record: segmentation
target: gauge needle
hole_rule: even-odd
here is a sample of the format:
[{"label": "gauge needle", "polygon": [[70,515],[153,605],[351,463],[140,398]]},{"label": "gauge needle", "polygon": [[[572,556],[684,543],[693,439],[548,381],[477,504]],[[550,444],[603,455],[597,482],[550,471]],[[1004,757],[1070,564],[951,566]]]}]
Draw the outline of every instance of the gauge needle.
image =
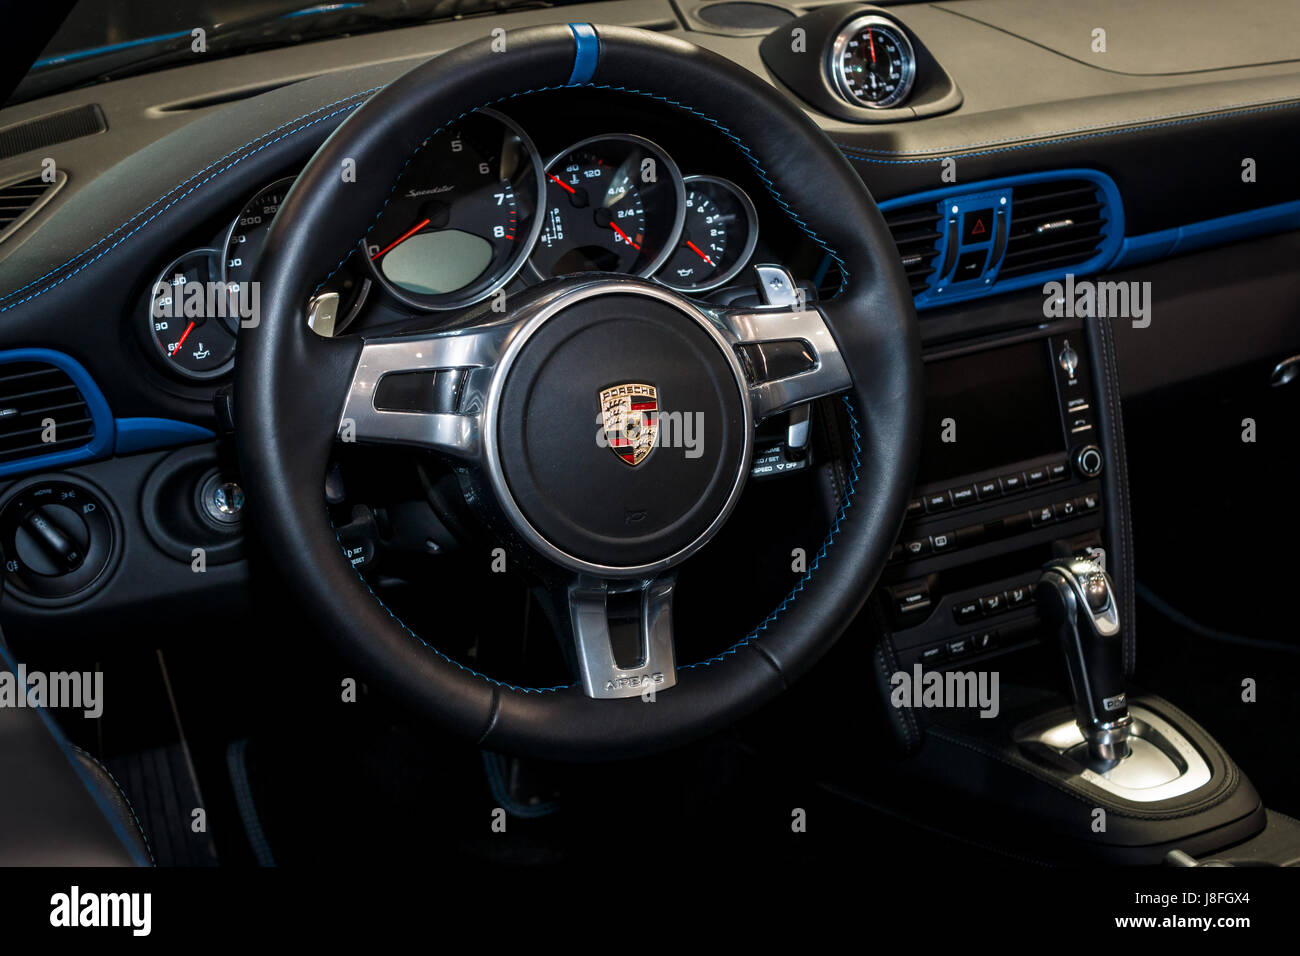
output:
[{"label": "gauge needle", "polygon": [[396,239],[383,249],[371,256],[372,261],[376,260],[429,224],[431,220],[429,218],[425,218],[405,233]]},{"label": "gauge needle", "polygon": [[710,257],[697,247],[693,242],[688,240],[686,244],[693,251],[702,258],[705,262],[711,266],[715,265],[714,264]]},{"label": "gauge needle", "polygon": [[875,64],[876,60],[876,55],[874,47],[873,33],[869,27],[867,32],[868,32],[869,45],[872,63]]},{"label": "gauge needle", "polygon": [[173,350],[172,355],[173,358],[179,354],[181,347],[189,335],[195,327],[196,323],[191,321],[177,342]]},{"label": "gauge needle", "polygon": [[555,175],[550,173],[549,178],[571,194],[575,194],[576,192],[575,188],[564,182]]},{"label": "gauge needle", "polygon": [[628,235],[615,223],[611,222],[610,224],[611,228],[631,246],[635,249],[639,251],[641,247],[632,241]]}]

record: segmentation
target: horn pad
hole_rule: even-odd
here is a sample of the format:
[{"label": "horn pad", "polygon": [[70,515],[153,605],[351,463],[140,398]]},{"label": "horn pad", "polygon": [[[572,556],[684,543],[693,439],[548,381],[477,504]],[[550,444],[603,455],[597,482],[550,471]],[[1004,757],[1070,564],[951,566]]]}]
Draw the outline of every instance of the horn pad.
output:
[{"label": "horn pad", "polygon": [[710,328],[706,316],[650,290],[590,295],[561,308],[532,329],[506,370],[493,425],[502,478],[526,527],[561,554],[562,563],[624,569],[668,566],[702,545],[728,514],[742,486],[750,453],[752,425],[741,369],[733,352]]}]

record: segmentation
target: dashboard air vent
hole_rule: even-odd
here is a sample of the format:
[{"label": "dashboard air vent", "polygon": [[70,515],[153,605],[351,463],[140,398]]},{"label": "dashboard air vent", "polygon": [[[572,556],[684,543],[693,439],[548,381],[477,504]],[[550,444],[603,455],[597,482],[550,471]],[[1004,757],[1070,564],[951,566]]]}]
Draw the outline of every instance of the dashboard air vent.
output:
[{"label": "dashboard air vent", "polygon": [[26,361],[0,364],[0,464],[24,458],[86,445],[94,439],[94,425],[90,409],[81,393],[67,372],[46,362]]},{"label": "dashboard air vent", "polygon": [[1064,179],[1021,186],[1014,188],[1008,241],[1000,272],[1001,280],[1048,270],[1062,270],[1091,259],[1102,246],[1107,219],[1105,206],[1097,184],[1084,179]]},{"label": "dashboard air vent", "polygon": [[940,215],[934,203],[924,203],[896,208],[884,212],[886,223],[892,234],[914,297],[924,291],[936,269],[935,259],[938,253]]},{"label": "dashboard air vent", "polygon": [[64,184],[67,178],[65,173],[58,171],[54,182],[47,182],[39,175],[30,175],[0,184],[0,243],[5,240],[43,207]]}]

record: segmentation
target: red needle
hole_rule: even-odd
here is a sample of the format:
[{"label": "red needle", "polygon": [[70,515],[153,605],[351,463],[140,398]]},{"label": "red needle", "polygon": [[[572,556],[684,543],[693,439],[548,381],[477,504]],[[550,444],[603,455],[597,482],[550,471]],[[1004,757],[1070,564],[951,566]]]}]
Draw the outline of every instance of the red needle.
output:
[{"label": "red needle", "polygon": [[686,244],[692,250],[704,260],[708,264],[712,266],[714,264],[710,257],[703,252],[692,242],[688,240]]},{"label": "red needle", "polygon": [[179,352],[181,347],[190,333],[195,327],[195,322],[191,321],[173,349],[172,355],[173,359]]},{"label": "red needle", "polygon": [[425,218],[401,236],[372,256],[372,262],[398,245],[429,224],[431,220],[429,218]]},{"label": "red needle", "polygon": [[571,186],[561,180],[556,175],[550,174],[549,178],[566,190],[571,194],[575,194],[576,190]]},{"label": "red needle", "polygon": [[635,249],[639,251],[641,247],[632,241],[628,235],[615,223],[611,222],[610,225],[613,230]]},{"label": "red needle", "polygon": [[876,61],[876,54],[874,48],[874,43],[872,31],[868,27],[868,32],[869,46],[873,65]]}]

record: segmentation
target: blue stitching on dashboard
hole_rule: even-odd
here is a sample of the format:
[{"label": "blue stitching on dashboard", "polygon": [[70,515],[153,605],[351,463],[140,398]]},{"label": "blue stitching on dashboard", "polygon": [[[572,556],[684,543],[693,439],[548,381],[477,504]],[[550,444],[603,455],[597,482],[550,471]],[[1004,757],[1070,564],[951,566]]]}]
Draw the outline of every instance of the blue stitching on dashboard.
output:
[{"label": "blue stitching on dashboard", "polygon": [[[641,96],[668,104],[691,114],[715,127],[741,151],[766,189],[795,225],[830,256],[840,268],[841,282],[835,294],[841,294],[849,281],[849,274],[843,259],[802,219],[798,216],[777,189],[749,148],[731,131],[717,120],[694,108],[667,97],[633,88],[606,84],[583,83],[572,86],[564,84],[534,88],[502,96],[465,111],[444,123],[419,143],[398,172],[389,194],[376,212],[375,218],[362,236],[361,243],[369,235],[397,189],[397,181],[410,163],[434,136],[476,110],[490,107],[525,95],[564,89],[585,88],[605,90]],[[317,286],[318,291],[340,268],[353,251],[349,251]]]},{"label": "blue stitching on dashboard", "polygon": [[277,142],[340,114],[355,109],[359,103],[354,103],[317,117],[310,122],[273,138],[198,181],[200,177],[227,159],[261,140],[304,119],[338,104],[370,95],[383,87],[379,86],[356,93],[313,110],[268,131],[219,158],[151,203],[100,239],[52,270],[20,287],[0,296],[0,302],[24,291],[54,275],[101,245],[189,183],[194,184],[169,201],[96,255],[54,283],[0,309],[1,314],[51,290],[86,268],[121,244],[168,209],[196,190],[249,157]]},{"label": "blue stitching on dashboard", "polygon": [[721,661],[757,639],[794,601],[811,579],[836,537],[852,503],[858,479],[861,454],[860,434],[854,408],[847,395],[842,398],[849,418],[853,447],[853,456],[850,475],[844,498],[831,528],[814,558],[797,583],[777,607],[750,633],[727,649],[708,659],[692,664],[679,666],[678,670],[707,666]]},{"label": "blue stitching on dashboard", "polygon": [[891,165],[911,165],[931,163],[940,163],[954,153],[966,158],[982,156],[1072,142],[1076,142],[1116,135],[1211,121],[1229,117],[1294,108],[1300,105],[1297,101],[1252,109],[1215,113],[1167,122],[1123,127],[1077,136],[1069,136],[1046,140],[1041,140],[974,152],[962,152],[967,147],[959,146],[951,148],[947,154],[931,150],[929,158],[911,159],[879,159],[867,154],[872,153],[900,154],[904,151],[871,150],[836,143],[852,161]]}]

